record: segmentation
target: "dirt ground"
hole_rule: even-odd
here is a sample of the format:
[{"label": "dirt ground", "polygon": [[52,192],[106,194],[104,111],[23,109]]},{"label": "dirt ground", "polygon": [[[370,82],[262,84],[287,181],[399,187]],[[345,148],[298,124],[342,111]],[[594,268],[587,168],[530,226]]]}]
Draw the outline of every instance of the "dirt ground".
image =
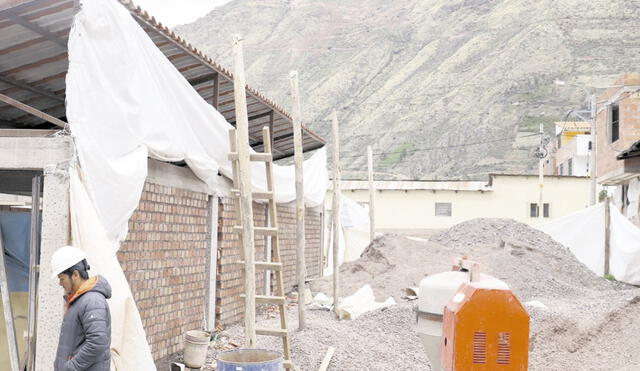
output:
[{"label": "dirt ground", "polygon": [[[297,309],[294,304],[288,311],[293,360],[301,370],[317,370],[328,347],[332,346],[336,349],[329,370],[429,370],[430,366],[415,331],[415,315],[412,309],[416,302],[409,302],[401,298],[400,289],[417,285],[424,276],[450,270],[452,257],[464,255],[481,263],[483,271],[505,281],[524,304],[531,317],[529,369],[542,371],[565,370],[640,370],[640,336],[640,288],[610,281],[596,276],[574,258],[568,250],[545,234],[515,221],[500,219],[476,219],[453,227],[426,240],[387,234],[375,240],[357,261],[344,264],[341,268],[341,296],[348,296],[367,283],[371,285],[378,301],[394,295],[398,305],[367,313],[353,321],[339,321],[328,311],[307,310],[307,329],[297,332]],[[234,326],[225,330],[210,348],[208,365],[214,362],[217,351],[243,344],[242,326]],[[312,293],[323,292],[331,296],[331,276],[311,283]],[[258,336],[258,345],[267,349],[281,349],[281,339]],[[272,312],[260,315],[260,326],[278,326]]]}]

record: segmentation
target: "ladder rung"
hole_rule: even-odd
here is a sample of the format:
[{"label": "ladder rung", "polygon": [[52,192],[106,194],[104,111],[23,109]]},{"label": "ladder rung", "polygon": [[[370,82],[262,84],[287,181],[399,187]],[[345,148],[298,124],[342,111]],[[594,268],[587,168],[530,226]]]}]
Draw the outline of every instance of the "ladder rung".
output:
[{"label": "ladder rung", "polygon": [[[256,304],[270,304],[283,305],[287,302],[286,301],[285,297],[281,296],[273,296],[259,295],[255,295],[255,298]],[[239,295],[243,298],[247,296],[244,294]]]},{"label": "ladder rung", "polygon": [[288,335],[288,330],[284,329],[267,328],[263,328],[255,327],[256,335],[274,336],[281,337],[289,336]]},{"label": "ladder rung", "polygon": [[[266,192],[252,192],[252,195],[253,199],[262,199],[269,200],[273,198],[273,192],[268,191]],[[231,189],[231,192],[233,196],[238,197],[240,196],[240,191],[237,189]]]},{"label": "ladder rung", "polygon": [[[256,261],[254,266],[258,269],[272,270],[277,271],[281,271],[283,267],[282,263],[278,262],[268,262]],[[246,263],[243,261],[238,261],[237,264],[245,265],[244,264]]]},{"label": "ladder rung", "polygon": [[[260,227],[254,226],[254,233],[257,234],[276,236],[278,231],[277,228],[273,227]],[[244,229],[240,226],[234,226],[234,231],[237,233],[242,233]]]},{"label": "ladder rung", "polygon": [[[250,161],[263,162],[271,162],[272,160],[272,154],[270,153],[251,153],[250,156]],[[238,160],[238,156],[237,152],[230,152],[228,155],[228,159],[232,161]]]}]

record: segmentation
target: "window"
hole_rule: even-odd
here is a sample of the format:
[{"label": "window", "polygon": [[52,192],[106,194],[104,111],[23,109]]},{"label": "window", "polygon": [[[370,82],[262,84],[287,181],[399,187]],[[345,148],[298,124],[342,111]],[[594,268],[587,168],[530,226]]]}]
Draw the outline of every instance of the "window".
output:
[{"label": "window", "polygon": [[562,133],[558,135],[557,136],[557,148],[560,149],[562,144]]},{"label": "window", "polygon": [[[530,203],[529,216],[533,218],[537,218],[539,214],[538,213],[538,204],[536,203]],[[548,203],[544,203],[543,206],[543,217],[548,218],[549,218],[550,211],[550,207]]]},{"label": "window", "polygon": [[558,175],[563,175],[563,164],[560,164],[558,168]]},{"label": "window", "polygon": [[442,203],[436,202],[435,205],[435,216],[452,216],[452,204],[450,203]]},{"label": "window", "polygon": [[572,176],[573,174],[573,168],[572,159],[569,159],[567,163],[567,171],[569,176]]},{"label": "window", "polygon": [[610,117],[611,123],[610,127],[611,131],[611,144],[619,139],[619,106],[617,105],[611,105],[610,108]]}]

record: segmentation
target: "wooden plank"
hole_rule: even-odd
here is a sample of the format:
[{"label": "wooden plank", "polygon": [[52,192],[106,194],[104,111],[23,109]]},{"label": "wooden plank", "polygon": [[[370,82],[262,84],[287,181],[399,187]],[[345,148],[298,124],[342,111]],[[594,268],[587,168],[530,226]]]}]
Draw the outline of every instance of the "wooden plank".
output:
[{"label": "wooden plank", "polygon": [[283,337],[288,335],[288,330],[284,329],[266,328],[256,328],[256,333],[259,335],[272,336]]},{"label": "wooden plank", "polygon": [[321,364],[319,368],[319,371],[325,371],[327,370],[331,360],[335,351],[335,347],[329,347]]},{"label": "wooden plank", "polygon": [[52,116],[30,106],[24,104],[5,95],[0,94],[0,101],[1,101],[42,119],[60,127],[64,129],[67,123]]},{"label": "wooden plank", "polygon": [[[261,304],[268,304],[283,305],[287,302],[284,296],[275,296],[259,295],[255,295],[255,299],[256,303]],[[247,294],[241,294],[240,296],[244,298]]]},{"label": "wooden plank", "polygon": [[369,195],[369,205],[370,227],[370,240],[372,243],[375,238],[375,189],[373,177],[373,162],[372,147],[367,145],[368,169]]},{"label": "wooden plank", "polygon": [[608,196],[605,200],[605,230],[604,253],[604,275],[608,275],[610,272],[610,238],[611,234],[610,219],[611,221],[610,212],[610,201]]},{"label": "wooden plank", "polygon": [[40,197],[42,185],[42,176],[35,176],[32,182],[32,198],[31,221],[30,249],[29,266],[29,289],[27,343],[26,357],[25,362],[28,370],[33,370],[35,361],[36,337],[37,292],[39,275],[40,237],[41,214],[40,213]]},{"label": "wooden plank", "polygon": [[44,137],[52,135],[58,131],[57,129],[53,130],[49,129],[0,129],[0,137]]},{"label": "wooden plank", "polygon": [[[268,162],[272,161],[272,157],[271,153],[251,153],[249,157],[250,161],[263,162]],[[230,152],[228,155],[228,159],[232,161],[237,160],[238,158],[238,153],[236,152]]]},{"label": "wooden plank", "polygon": [[[253,232],[254,234],[267,235],[273,236],[277,234],[277,229],[272,227],[261,227],[253,226]],[[246,231],[243,226],[234,226],[233,228],[236,233],[242,234],[247,237]]]},{"label": "wooden plank", "polygon": [[9,351],[9,358],[12,371],[18,371],[20,366],[19,363],[19,359],[16,335],[13,317],[13,312],[10,298],[4,254],[4,248],[2,240],[2,234],[0,230],[0,288],[2,300],[7,339]]},{"label": "wooden plank", "polygon": [[236,34],[233,38],[234,82],[235,106],[237,123],[236,128],[238,163],[238,188],[241,192],[240,203],[240,219],[243,230],[242,241],[245,263],[245,309],[244,318],[246,347],[255,349],[256,341],[255,323],[256,319],[255,308],[256,304],[255,287],[255,251],[252,200],[252,192],[250,154],[248,131],[248,119],[246,99],[242,39]]},{"label": "wooden plank", "polygon": [[338,257],[339,251],[339,238],[341,227],[340,218],[340,195],[341,197],[340,180],[339,135],[339,130],[337,112],[333,109],[332,118],[333,146],[333,202],[332,206],[333,226],[333,285],[334,311],[337,317],[339,314],[339,263]]},{"label": "wooden plank", "polygon": [[[256,269],[261,269],[278,271],[283,269],[283,267],[282,263],[278,262],[262,261],[256,261],[255,264]],[[243,265],[246,263],[243,261],[238,261],[237,264],[241,264]]]},{"label": "wooden plank", "polygon": [[295,180],[296,198],[296,268],[298,291],[298,328],[301,330],[305,328],[305,279],[306,275],[305,258],[305,213],[304,196],[303,173],[303,155],[302,140],[301,113],[297,70],[290,72],[290,81],[293,107],[292,114],[294,141]]}]

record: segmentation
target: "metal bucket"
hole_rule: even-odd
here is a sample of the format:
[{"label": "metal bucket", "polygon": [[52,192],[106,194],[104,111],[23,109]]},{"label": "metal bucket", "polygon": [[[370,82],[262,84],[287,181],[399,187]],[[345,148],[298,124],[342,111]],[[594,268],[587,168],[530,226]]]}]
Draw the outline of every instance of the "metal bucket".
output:
[{"label": "metal bucket", "polygon": [[283,370],[283,357],[281,353],[263,349],[238,349],[219,353],[217,359],[217,371],[279,371]]},{"label": "metal bucket", "polygon": [[183,357],[185,365],[190,368],[201,368],[204,364],[206,360],[207,350],[210,339],[210,334],[204,331],[195,330],[191,331],[186,331],[185,338],[184,353]]}]

